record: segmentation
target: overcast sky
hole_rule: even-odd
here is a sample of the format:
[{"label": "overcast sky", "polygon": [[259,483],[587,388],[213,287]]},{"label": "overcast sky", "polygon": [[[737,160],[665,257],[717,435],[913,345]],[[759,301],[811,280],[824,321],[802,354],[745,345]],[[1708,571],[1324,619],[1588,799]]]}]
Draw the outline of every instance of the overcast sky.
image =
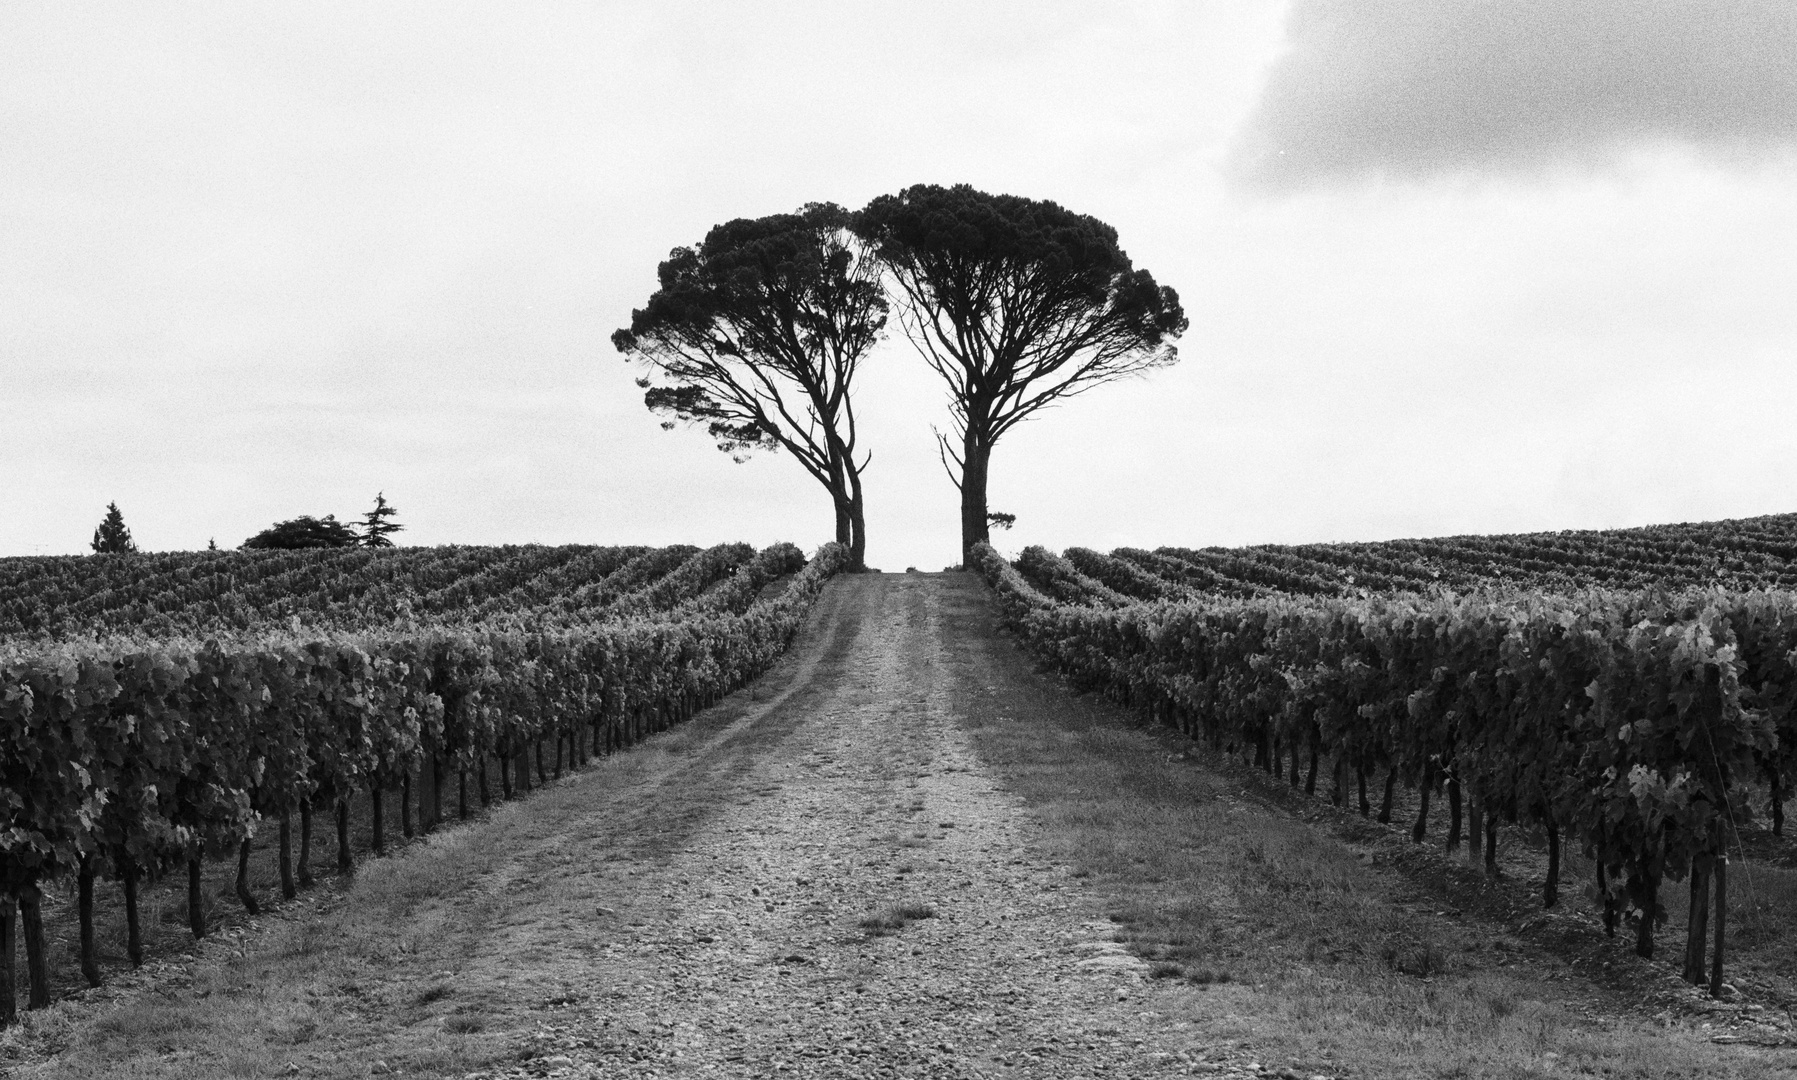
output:
[{"label": "overcast sky", "polygon": [[[828,497],[793,461],[769,456],[736,466],[698,431],[662,432],[608,338],[653,291],[657,261],[720,221],[830,200],[849,206],[924,181],[1055,200],[1113,224],[1135,262],[1178,290],[1191,320],[1177,367],[1071,401],[1008,435],[993,454],[992,507],[1019,516],[999,547],[1240,544],[1613,526],[1797,511],[1797,7],[1782,0],[1299,0],[1295,3],[459,4],[415,4],[10,4],[0,8],[0,555],[79,552],[112,499],[147,550],[229,546],[281,517],[362,513],[380,490],[401,509],[402,543],[824,541],[831,534]],[[958,558],[957,494],[936,463],[929,429],[947,418],[940,387],[897,334],[867,364],[858,403],[874,462],[866,477],[871,565],[935,569]]]}]

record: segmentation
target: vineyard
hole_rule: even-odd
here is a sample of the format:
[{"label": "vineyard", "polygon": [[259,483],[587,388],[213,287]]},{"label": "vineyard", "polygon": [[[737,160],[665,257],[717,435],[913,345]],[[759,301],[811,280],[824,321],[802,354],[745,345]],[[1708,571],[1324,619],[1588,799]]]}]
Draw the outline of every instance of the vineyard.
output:
[{"label": "vineyard", "polygon": [[[1191,549],[1118,549],[1108,556],[1085,548],[1070,548],[1064,555],[1081,577],[1066,577],[1067,601],[1115,604],[1205,597],[1348,596],[1502,587],[1564,592],[1596,587],[1615,589],[1716,586],[1734,589],[1797,588],[1797,514],[1714,522],[1612,530],[1454,537],[1377,542]],[[1044,562],[1037,577],[1043,583],[1054,581],[1057,571]]]},{"label": "vineyard", "polygon": [[1378,820],[1390,822],[1398,783],[1418,793],[1412,839],[1424,840],[1433,794],[1450,802],[1449,847],[1458,843],[1466,810],[1468,841],[1493,873],[1501,823],[1545,836],[1548,862],[1541,903],[1558,904],[1563,843],[1592,859],[1607,933],[1635,912],[1637,953],[1650,958],[1672,900],[1667,883],[1686,882],[1691,905],[1681,973],[1722,994],[1728,864],[1756,792],[1768,792],[1773,831],[1782,832],[1782,804],[1797,775],[1797,591],[1797,514],[1714,523],[1608,531],[1236,549],[1024,551],[1013,564],[982,545],[979,565],[1028,645],[1077,685],[1102,691],[1218,748],[1251,756],[1253,764],[1315,791],[1319,767],[1327,763],[1340,803],[1357,790],[1360,813],[1371,817],[1382,772]]},{"label": "vineyard", "polygon": [[137,897],[141,880],[186,867],[193,936],[207,933],[199,892],[206,851],[236,854],[239,897],[252,914],[258,906],[243,877],[253,837],[266,828],[277,830],[282,891],[289,899],[309,880],[313,815],[322,812],[336,827],[339,868],[350,868],[350,806],[369,805],[375,851],[384,847],[384,795],[397,790],[405,832],[439,822],[450,797],[466,817],[471,782],[485,800],[491,774],[506,797],[546,777],[545,754],[576,766],[680,720],[758,675],[780,654],[824,583],[843,566],[843,550],[830,544],[808,563],[797,547],[729,544],[706,549],[583,546],[213,553],[0,559],[0,803],[8,813],[0,853],[0,1022],[13,1020],[16,941],[24,937],[32,1008],[50,1003],[41,904],[46,884],[72,879],[78,892],[82,974],[98,986],[92,914],[96,881],[115,880],[123,890],[131,960],[142,962]]},{"label": "vineyard", "polygon": [[683,603],[695,609],[741,610],[755,595],[744,589],[767,573],[783,573],[804,560],[794,547],[780,544],[759,556],[745,544],[724,544],[704,550],[684,545],[666,547],[518,546],[176,553],[97,558],[83,556],[0,559],[0,639],[48,640],[128,635],[143,637],[198,636],[302,627],[337,631],[380,630],[399,625],[508,625],[540,629],[567,628],[639,614],[664,613]]}]

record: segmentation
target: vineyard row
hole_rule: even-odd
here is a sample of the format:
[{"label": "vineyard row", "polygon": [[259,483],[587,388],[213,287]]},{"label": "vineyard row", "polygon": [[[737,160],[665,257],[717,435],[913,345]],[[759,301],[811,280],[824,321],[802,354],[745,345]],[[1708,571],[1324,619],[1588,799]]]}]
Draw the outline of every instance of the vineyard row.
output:
[{"label": "vineyard row", "polygon": [[[49,1004],[40,899],[50,879],[74,877],[79,889],[83,974],[96,986],[100,976],[93,952],[92,897],[96,878],[116,879],[123,887],[131,958],[141,963],[136,890],[142,875],[187,864],[193,934],[206,933],[198,894],[202,856],[208,847],[238,852],[239,894],[253,911],[255,902],[243,882],[251,838],[270,821],[279,829],[283,892],[294,894],[290,821],[300,822],[299,874],[305,875],[313,810],[335,813],[339,860],[348,860],[349,805],[368,793],[379,837],[382,792],[419,782],[423,819],[436,821],[445,785],[462,786],[496,759],[504,792],[528,785],[528,760],[548,742],[578,763],[678,721],[759,675],[781,653],[824,583],[845,564],[844,549],[828,544],[776,596],[743,606],[678,607],[672,615],[535,630],[480,625],[318,635],[266,633],[252,640],[177,644],[64,644],[0,649],[0,1004],[0,1021],[15,1016],[15,913],[22,919],[32,1008]],[[765,584],[791,568],[796,548],[777,544],[741,565],[730,586],[752,600]]]},{"label": "vineyard row", "polygon": [[[1488,861],[1499,820],[1545,831],[1549,861],[1543,904],[1557,903],[1561,843],[1574,842],[1594,863],[1608,933],[1626,906],[1640,912],[1635,949],[1651,957],[1655,925],[1665,921],[1664,882],[1688,881],[1691,909],[1683,975],[1720,990],[1728,858],[1739,824],[1749,819],[1748,784],[1761,777],[1771,784],[1775,826],[1797,762],[1797,594],[1765,590],[1585,591],[1578,594],[1450,595],[1191,597],[1175,602],[1138,602],[1081,574],[1070,561],[1033,547],[1013,565],[983,545],[977,562],[1027,643],[1076,684],[1103,691],[1221,749],[1244,752],[1271,772],[1308,754],[1312,789],[1319,759],[1335,762],[1338,793],[1357,780],[1364,814],[1366,779],[1386,770],[1383,820],[1389,820],[1393,786],[1401,781],[1421,792],[1413,839],[1424,838],[1431,793],[1445,789],[1457,814],[1463,795],[1485,815]],[[1715,950],[1706,970],[1706,934],[1712,890],[1716,897]]]}]

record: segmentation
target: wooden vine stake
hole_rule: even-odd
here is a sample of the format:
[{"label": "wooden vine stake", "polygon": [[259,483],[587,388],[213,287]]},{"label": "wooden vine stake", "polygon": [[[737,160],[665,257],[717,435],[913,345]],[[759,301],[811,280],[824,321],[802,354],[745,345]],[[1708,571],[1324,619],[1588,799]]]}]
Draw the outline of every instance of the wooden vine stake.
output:
[{"label": "wooden vine stake", "polygon": [[127,928],[127,954],[134,968],[143,966],[144,955],[138,900],[138,887],[141,871],[135,861],[127,854],[121,854],[119,869],[122,879]]},{"label": "wooden vine stake", "polygon": [[0,893],[0,1027],[12,1024],[17,1019],[16,985],[16,933],[15,926],[16,898],[11,891]]},{"label": "wooden vine stake", "polygon": [[249,860],[251,851],[251,840],[247,836],[240,841],[235,886],[236,893],[248,914],[254,916],[260,913],[259,905],[249,888],[248,879]]},{"label": "wooden vine stake", "polygon": [[303,798],[300,803],[300,842],[296,870],[297,883],[302,887],[309,887],[313,882],[310,863],[312,820],[312,802],[310,798]]},{"label": "wooden vine stake", "polygon": [[188,900],[190,929],[196,941],[206,935],[206,925],[202,899],[202,865],[198,842],[196,842],[195,848],[188,858]]},{"label": "wooden vine stake", "polygon": [[90,853],[82,853],[79,858],[77,882],[78,888],[78,914],[80,949],[80,965],[84,978],[91,988],[101,986],[101,977],[96,954],[93,916],[95,873],[94,856]]},{"label": "wooden vine stake", "polygon": [[17,891],[26,952],[29,988],[28,1007],[34,1010],[48,1007],[51,1002],[49,987],[47,945],[42,919],[41,904],[42,893],[35,881],[30,881]]},{"label": "wooden vine stake", "polygon": [[279,856],[279,866],[283,899],[292,900],[297,896],[297,889],[293,874],[292,857],[291,814],[284,808],[280,814],[278,830]]},{"label": "wooden vine stake", "polygon": [[347,797],[343,797],[338,800],[336,808],[337,854],[337,865],[340,873],[352,873],[354,865],[349,836],[349,817],[350,811]]},{"label": "wooden vine stake", "polygon": [[1711,996],[1720,998],[1723,988],[1724,952],[1727,894],[1727,853],[1725,848],[1718,853],[1714,868],[1715,888],[1715,937],[1709,988]]}]

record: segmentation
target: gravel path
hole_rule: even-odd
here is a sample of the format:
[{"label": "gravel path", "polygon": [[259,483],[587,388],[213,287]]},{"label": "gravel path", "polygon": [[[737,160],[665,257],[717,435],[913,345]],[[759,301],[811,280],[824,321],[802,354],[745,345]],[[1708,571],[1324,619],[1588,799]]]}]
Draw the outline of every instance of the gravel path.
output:
[{"label": "gravel path", "polygon": [[[834,583],[801,650],[810,650],[774,701],[750,710],[692,752],[697,760],[715,759],[778,720],[778,751],[738,759],[734,769],[675,768],[659,786],[668,791],[698,779],[723,796],[717,809],[673,832],[674,848],[623,852],[616,836],[558,837],[562,867],[581,867],[579,898],[616,927],[581,950],[542,950],[540,920],[517,915],[515,940],[491,943],[499,955],[533,956],[537,966],[524,978],[546,1006],[532,1044],[538,1056],[485,1076],[1153,1076],[1190,1074],[1193,1058],[1164,1044],[1177,1034],[1150,1003],[1155,989],[1142,962],[1111,941],[1111,926],[1067,871],[1033,855],[1027,815],[974,758],[954,712],[983,668],[953,654],[943,606],[980,601],[975,583],[953,576],[868,575]],[[916,916],[888,929],[864,927],[864,920],[908,909]]]}]

